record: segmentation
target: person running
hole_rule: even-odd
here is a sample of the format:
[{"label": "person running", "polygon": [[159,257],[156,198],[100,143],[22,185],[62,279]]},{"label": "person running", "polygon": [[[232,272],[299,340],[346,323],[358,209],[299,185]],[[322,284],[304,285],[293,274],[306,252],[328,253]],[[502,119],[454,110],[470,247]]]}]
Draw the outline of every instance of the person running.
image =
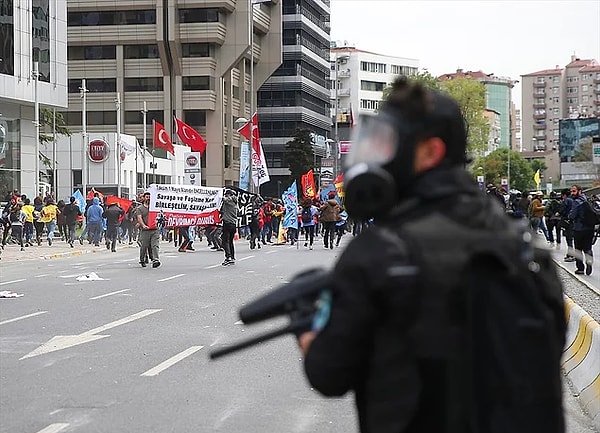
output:
[{"label": "person running", "polygon": [[323,225],[324,231],[324,247],[327,248],[333,249],[335,233],[335,225],[342,218],[340,217],[341,207],[335,198],[336,192],[331,190],[328,194],[328,199],[320,208],[320,221]]},{"label": "person running", "polygon": [[27,218],[27,214],[22,210],[22,205],[19,200],[11,209],[9,215],[9,219],[11,226],[11,235],[17,242],[20,246],[20,250],[24,252],[23,231],[23,227],[25,222]]},{"label": "person running", "polygon": [[70,202],[65,206],[63,210],[63,214],[65,219],[66,229],[66,239],[71,248],[74,248],[75,234],[77,221],[78,217],[82,215],[81,211],[79,207],[76,202],[76,198],[72,195],[69,200]]},{"label": "person running", "polygon": [[24,238],[25,246],[28,247],[32,246],[33,235],[34,231],[34,227],[33,223],[34,219],[33,217],[34,207],[31,203],[30,199],[26,198],[24,201],[24,205],[22,209],[26,214],[27,218],[24,224]]},{"label": "person running", "polygon": [[108,205],[108,208],[103,212],[102,217],[106,219],[107,226],[106,237],[106,248],[111,250],[112,252],[116,252],[116,245],[120,223],[120,219],[125,213],[123,209],[116,202]]},{"label": "person running", "polygon": [[304,247],[308,247],[312,251],[314,241],[316,221],[315,220],[318,213],[318,209],[313,205],[311,200],[309,198],[303,202],[302,206],[301,217],[300,215],[302,227],[304,231],[305,236],[305,240]]},{"label": "person running", "polygon": [[42,208],[41,213],[40,221],[45,224],[47,232],[47,241],[49,246],[52,246],[54,235],[54,231],[56,227],[57,221],[57,217],[60,212],[57,207],[52,198],[48,198],[46,205]]}]

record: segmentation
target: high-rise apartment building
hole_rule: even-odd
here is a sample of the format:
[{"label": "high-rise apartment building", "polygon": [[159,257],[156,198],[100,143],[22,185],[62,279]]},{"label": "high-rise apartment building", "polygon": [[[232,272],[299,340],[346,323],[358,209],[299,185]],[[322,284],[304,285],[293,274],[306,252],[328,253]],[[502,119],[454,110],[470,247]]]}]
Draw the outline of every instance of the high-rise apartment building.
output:
[{"label": "high-rise apartment building", "polygon": [[293,137],[298,129],[309,130],[313,135],[313,148],[315,161],[325,155],[325,142],[331,126],[329,115],[329,84],[330,4],[329,0],[283,0],[283,63],[261,87],[258,94],[260,133],[271,181],[261,187],[261,194],[277,196],[288,186],[289,171],[285,158],[285,146]]},{"label": "high-rise apartment building", "polygon": [[[67,39],[67,9],[64,1],[33,0],[29,2],[0,1],[0,192],[3,197],[7,190],[17,190],[31,197],[36,195],[36,134],[34,107],[36,100],[41,108],[63,108],[67,106],[67,67],[66,63]],[[38,62],[38,83],[36,92],[34,76],[34,62]],[[41,146],[40,151],[50,158],[52,150]],[[45,172],[45,165],[37,163],[41,173]],[[47,184],[43,176],[38,186]]]},{"label": "high-rise apartment building", "polygon": [[594,59],[582,60],[573,55],[570,62],[563,68],[556,67],[522,75],[522,150],[533,151],[557,150],[559,142],[559,119],[571,117],[579,117],[600,116],[600,64]]},{"label": "high-rise apartment building", "polygon": [[[87,128],[89,133],[114,132],[117,124],[115,98],[118,91],[121,102],[121,132],[136,136],[142,142],[144,101],[146,105],[148,148],[152,150],[152,119],[164,124],[174,143],[178,141],[174,130],[173,115],[178,117],[201,133],[209,143],[202,160],[202,183],[210,186],[237,185],[239,180],[240,136],[237,132],[236,118],[251,118],[251,95],[281,64],[282,5],[280,1],[184,0],[67,0],[68,12],[69,107],[65,114],[69,127],[80,132],[82,124],[82,102],[79,88],[84,77],[87,81]],[[157,149],[154,154],[164,157],[164,151]],[[138,173],[138,185],[144,184]],[[249,50],[253,39],[252,58]],[[145,172],[151,173],[149,165]]]},{"label": "high-rise apartment building", "polygon": [[465,71],[459,69],[454,73],[445,74],[439,77],[441,80],[445,80],[463,77],[469,77],[482,83],[486,89],[486,108],[499,114],[500,126],[500,135],[496,138],[499,140],[496,147],[508,147],[515,148],[512,142],[514,130],[514,121],[513,117],[514,111],[512,97],[512,88],[514,87],[515,81],[510,78],[504,77],[498,77],[493,74],[487,74],[481,71]]}]

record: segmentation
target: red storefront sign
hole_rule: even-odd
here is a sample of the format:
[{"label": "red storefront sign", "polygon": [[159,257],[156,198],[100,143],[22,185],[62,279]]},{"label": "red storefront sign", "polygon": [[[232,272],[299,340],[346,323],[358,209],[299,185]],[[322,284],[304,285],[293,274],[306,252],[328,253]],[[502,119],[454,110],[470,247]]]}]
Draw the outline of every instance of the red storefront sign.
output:
[{"label": "red storefront sign", "polygon": [[89,159],[93,162],[99,163],[104,162],[108,158],[109,152],[109,147],[107,143],[103,140],[99,139],[94,139],[89,142],[89,150],[88,148]]}]

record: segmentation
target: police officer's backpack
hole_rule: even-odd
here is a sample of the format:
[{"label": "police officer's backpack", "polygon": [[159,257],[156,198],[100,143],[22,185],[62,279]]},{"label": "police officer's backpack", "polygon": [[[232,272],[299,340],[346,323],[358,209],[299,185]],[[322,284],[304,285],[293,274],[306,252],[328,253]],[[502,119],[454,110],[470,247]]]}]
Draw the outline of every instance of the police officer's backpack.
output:
[{"label": "police officer's backpack", "polygon": [[501,226],[496,232],[466,226],[438,213],[402,225],[401,237],[407,241],[419,264],[421,298],[416,321],[411,333],[415,342],[418,361],[428,365],[443,365],[439,386],[445,396],[444,411],[434,416],[445,416],[445,432],[468,433],[559,433],[564,431],[560,364],[566,326],[561,286],[550,255],[547,251],[535,248],[529,241],[531,237],[524,225],[500,215],[490,207],[486,213]]}]

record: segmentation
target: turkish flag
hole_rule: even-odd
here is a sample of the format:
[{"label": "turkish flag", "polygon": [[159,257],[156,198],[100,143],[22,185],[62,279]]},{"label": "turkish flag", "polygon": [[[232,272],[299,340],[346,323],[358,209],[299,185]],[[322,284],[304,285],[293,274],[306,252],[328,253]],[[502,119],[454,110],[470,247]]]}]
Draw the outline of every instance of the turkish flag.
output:
[{"label": "turkish flag", "polygon": [[154,148],[161,148],[169,152],[174,155],[174,147],[168,134],[165,129],[163,125],[158,122],[154,120]]},{"label": "turkish flag", "polygon": [[260,138],[257,113],[254,113],[252,117],[251,122],[248,122],[243,126],[236,131],[247,139],[250,140],[250,137],[252,137],[251,144],[254,151],[259,157],[261,153]]},{"label": "turkish flag", "polygon": [[207,147],[207,143],[205,139],[195,130],[184,122],[179,119],[175,117],[176,127],[177,134],[183,143],[187,145],[195,152],[199,152],[203,154]]}]

